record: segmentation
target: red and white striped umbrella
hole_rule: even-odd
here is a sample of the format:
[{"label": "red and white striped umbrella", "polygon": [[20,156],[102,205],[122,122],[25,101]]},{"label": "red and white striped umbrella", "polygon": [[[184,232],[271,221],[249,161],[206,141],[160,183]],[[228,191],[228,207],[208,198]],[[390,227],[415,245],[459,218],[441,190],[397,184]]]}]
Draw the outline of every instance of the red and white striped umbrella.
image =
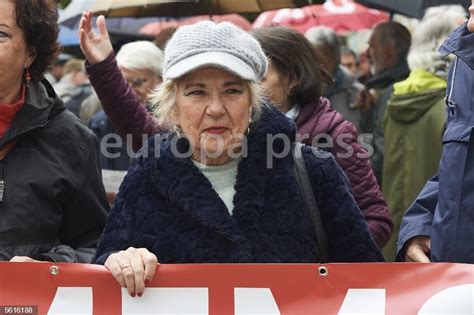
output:
[{"label": "red and white striped umbrella", "polygon": [[381,22],[389,20],[389,15],[385,12],[367,8],[351,0],[327,0],[324,4],[308,6],[302,8],[292,9],[283,9],[263,12],[253,23],[253,29],[273,25],[281,25],[290,27],[298,30],[304,32],[311,27],[316,26],[326,26],[332,28],[339,34],[366,29],[370,29],[375,25]]}]

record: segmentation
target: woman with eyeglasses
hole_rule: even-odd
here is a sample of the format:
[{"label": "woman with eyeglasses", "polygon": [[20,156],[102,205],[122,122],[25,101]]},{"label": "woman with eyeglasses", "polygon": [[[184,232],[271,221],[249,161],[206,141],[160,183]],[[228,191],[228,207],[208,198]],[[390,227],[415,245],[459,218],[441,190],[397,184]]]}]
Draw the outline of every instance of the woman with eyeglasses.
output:
[{"label": "woman with eyeglasses", "polygon": [[[149,111],[149,102],[147,96],[161,81],[163,57],[162,51],[151,42],[143,41],[137,41],[122,46],[115,59],[114,54],[98,66],[91,66],[91,76],[94,87],[98,94],[104,110],[97,112],[89,119],[80,117],[84,120],[89,120],[88,125],[94,132],[101,143],[107,145],[107,151],[102,150],[101,165],[102,169],[117,170],[128,170],[133,156],[127,152],[127,146],[136,143],[138,148],[142,142],[138,135],[131,143],[126,134],[132,134],[141,135],[140,131],[130,130],[130,122],[134,120],[134,115],[128,111],[141,103]],[[117,134],[124,140],[122,141],[116,137],[109,138]],[[83,108],[82,111],[95,112]],[[93,102],[90,102],[91,106],[95,106]],[[130,99],[134,100],[132,105]]]},{"label": "woman with eyeglasses", "polygon": [[[91,120],[90,124],[91,128],[98,132],[96,127],[105,125],[101,121],[108,117],[107,125],[112,125],[115,132],[125,141],[130,134],[132,140],[130,145],[136,152],[142,146],[143,140],[142,135],[148,136],[159,132],[160,128],[155,118],[148,114],[148,95],[161,81],[163,54],[161,50],[151,42],[139,41],[124,45],[115,56],[106,27],[104,17],[99,17],[97,23],[100,33],[95,35],[92,31],[92,24],[84,19],[80,29],[81,48],[87,60],[86,65],[86,70],[104,111],[96,114]],[[87,19],[91,19],[92,13],[87,11],[84,15]]]}]

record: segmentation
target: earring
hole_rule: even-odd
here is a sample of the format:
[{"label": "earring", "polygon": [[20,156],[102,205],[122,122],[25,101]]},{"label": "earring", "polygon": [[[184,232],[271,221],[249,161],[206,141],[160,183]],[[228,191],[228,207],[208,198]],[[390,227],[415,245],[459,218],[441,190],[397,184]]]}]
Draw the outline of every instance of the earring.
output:
[{"label": "earring", "polygon": [[182,131],[181,127],[180,127],[176,125],[173,127],[174,132],[176,133],[178,137],[181,137]]},{"label": "earring", "polygon": [[25,80],[26,84],[29,84],[31,81],[32,80],[31,75],[29,71],[29,67],[26,67],[25,70]]}]

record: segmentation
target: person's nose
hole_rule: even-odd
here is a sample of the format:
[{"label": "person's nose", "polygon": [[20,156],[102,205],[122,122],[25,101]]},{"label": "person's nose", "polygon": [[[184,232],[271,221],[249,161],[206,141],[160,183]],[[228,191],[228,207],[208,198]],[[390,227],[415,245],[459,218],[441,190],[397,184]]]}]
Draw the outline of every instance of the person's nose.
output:
[{"label": "person's nose", "polygon": [[222,99],[218,93],[212,93],[209,99],[209,103],[206,110],[207,114],[215,118],[219,118],[220,116],[224,115],[225,111],[225,108],[224,103]]}]

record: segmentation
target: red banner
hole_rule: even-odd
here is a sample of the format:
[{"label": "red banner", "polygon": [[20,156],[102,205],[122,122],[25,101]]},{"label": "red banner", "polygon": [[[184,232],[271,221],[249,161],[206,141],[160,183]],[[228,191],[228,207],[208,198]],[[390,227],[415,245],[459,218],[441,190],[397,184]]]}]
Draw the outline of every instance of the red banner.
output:
[{"label": "red banner", "polygon": [[339,315],[360,314],[383,315],[412,315],[445,314],[474,315],[474,266],[461,264],[329,264],[324,266],[315,264],[242,264],[238,265],[212,264],[159,265],[154,280],[148,284],[143,296],[131,298],[104,267],[95,265],[35,263],[0,263],[0,314],[46,314],[50,315],[69,314],[92,314],[96,315],[129,314],[245,315],[252,314],[281,315],[285,314],[306,315],[310,314]]}]

